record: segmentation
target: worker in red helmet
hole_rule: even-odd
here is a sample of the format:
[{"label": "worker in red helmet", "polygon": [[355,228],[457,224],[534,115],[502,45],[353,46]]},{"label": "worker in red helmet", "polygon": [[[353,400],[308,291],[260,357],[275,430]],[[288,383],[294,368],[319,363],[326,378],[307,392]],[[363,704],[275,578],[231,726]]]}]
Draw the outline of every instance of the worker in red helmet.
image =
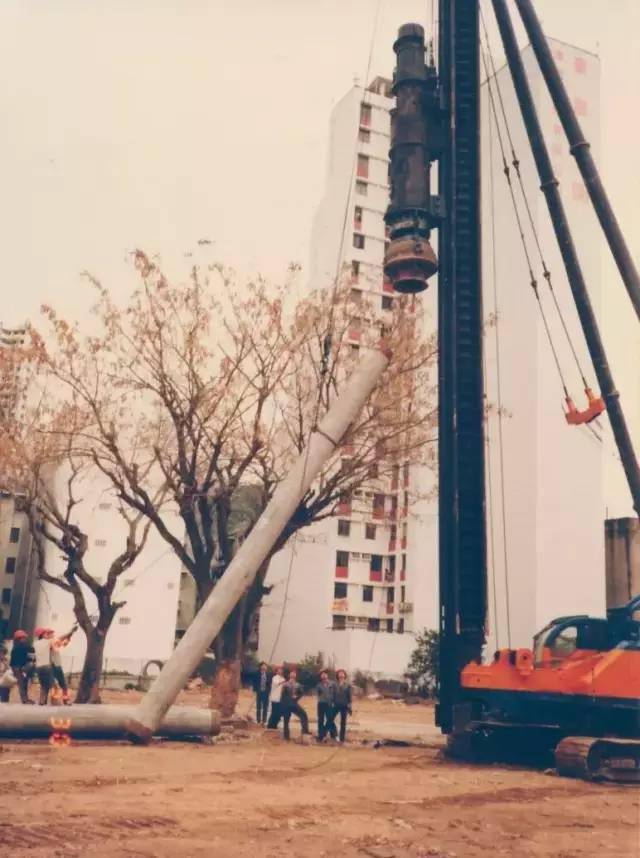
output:
[{"label": "worker in red helmet", "polygon": [[[75,623],[71,630],[66,634],[56,638],[54,629],[45,629],[48,638],[51,642],[51,658],[53,679],[60,689],[60,694],[64,705],[69,705],[70,701],[70,694],[66,679],[62,665],[60,651],[68,645],[74,633],[77,631],[78,625]],[[54,689],[54,691],[51,699],[60,697]]]},{"label": "worker in red helmet", "polygon": [[28,695],[28,691],[29,681],[34,669],[35,654],[33,649],[28,640],[28,636],[25,631],[20,629],[15,632],[13,636],[13,644],[10,657],[10,666],[17,681],[20,696],[22,704],[33,704]]}]

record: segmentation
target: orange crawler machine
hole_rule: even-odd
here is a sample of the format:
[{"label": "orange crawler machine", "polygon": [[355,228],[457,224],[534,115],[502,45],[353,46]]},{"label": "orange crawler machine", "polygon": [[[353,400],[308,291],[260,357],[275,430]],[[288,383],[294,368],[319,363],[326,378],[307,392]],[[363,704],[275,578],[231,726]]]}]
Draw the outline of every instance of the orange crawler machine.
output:
[{"label": "orange crawler machine", "polygon": [[533,754],[555,749],[556,764],[560,774],[595,779],[640,781],[640,618],[640,595],[623,607],[610,610],[606,619],[583,616],[562,617],[551,622],[535,637],[532,649],[498,650],[491,664],[470,663],[461,672],[461,695],[469,707],[470,720],[463,730],[451,734],[449,750],[454,755],[482,755],[485,750],[494,756],[496,748],[528,749]]}]

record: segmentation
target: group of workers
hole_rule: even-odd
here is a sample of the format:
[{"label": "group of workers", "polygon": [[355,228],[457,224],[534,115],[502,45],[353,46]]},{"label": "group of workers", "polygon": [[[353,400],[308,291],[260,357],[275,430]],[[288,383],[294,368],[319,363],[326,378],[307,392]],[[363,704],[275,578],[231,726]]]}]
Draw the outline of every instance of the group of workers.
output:
[{"label": "group of workers", "polygon": [[[254,688],[256,696],[256,722],[270,730],[277,730],[281,719],[283,723],[283,733],[285,740],[290,740],[290,720],[294,714],[300,722],[302,735],[310,734],[308,714],[299,702],[305,692],[297,677],[297,669],[289,668],[286,678],[284,668],[280,665],[271,670],[267,664],[262,662],[254,682]],[[327,670],[321,671],[316,689],[317,705],[317,741],[324,742],[328,736],[333,740],[339,739],[341,743],[345,742],[348,716],[352,715],[352,690],[345,671],[341,669],[336,672],[336,681],[330,679]],[[339,731],[335,724],[339,717]]]},{"label": "group of workers", "polygon": [[58,637],[53,629],[41,627],[35,628],[32,643],[24,630],[17,630],[14,634],[10,654],[4,645],[0,646],[0,702],[9,702],[12,688],[17,686],[20,699],[23,704],[35,704],[29,694],[31,681],[37,676],[39,687],[39,705],[46,705],[50,699],[60,701],[66,705],[70,702],[69,690],[61,662],[60,651],[69,643],[78,626],[74,626],[69,633]]}]

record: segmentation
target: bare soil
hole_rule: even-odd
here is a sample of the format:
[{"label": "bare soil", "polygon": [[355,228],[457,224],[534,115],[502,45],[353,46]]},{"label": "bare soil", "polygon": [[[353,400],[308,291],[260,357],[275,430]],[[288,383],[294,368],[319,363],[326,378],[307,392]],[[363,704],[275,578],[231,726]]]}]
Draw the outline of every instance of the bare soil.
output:
[{"label": "bare soil", "polygon": [[[53,747],[40,743],[4,743],[0,759],[0,856],[41,858],[137,856],[148,858],[280,858],[284,853],[291,858],[400,858],[471,858],[490,855],[572,858],[614,855],[618,858],[640,857],[640,790],[632,787],[592,785],[533,770],[511,767],[462,765],[442,760],[431,707],[366,701],[356,704],[353,731],[346,746],[299,745],[297,723],[291,744],[254,726],[218,740],[215,745],[160,743],[144,748],[119,744],[76,743],[69,747]],[[425,747],[377,748],[361,743],[375,735],[421,738]],[[181,702],[205,706],[204,694],[185,693]],[[251,698],[243,693],[240,714],[251,711]],[[110,694],[111,700],[131,700],[135,694]]]}]

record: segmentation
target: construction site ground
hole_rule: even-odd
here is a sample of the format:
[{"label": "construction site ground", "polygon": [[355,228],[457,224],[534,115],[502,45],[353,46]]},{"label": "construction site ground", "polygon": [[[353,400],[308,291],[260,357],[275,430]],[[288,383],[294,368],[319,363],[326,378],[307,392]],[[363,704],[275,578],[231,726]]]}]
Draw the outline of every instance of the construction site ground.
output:
[{"label": "construction site ground", "polygon": [[[614,855],[620,858],[640,856],[640,790],[633,787],[591,784],[559,778],[553,773],[516,767],[463,765],[443,760],[431,706],[366,700],[356,703],[350,740],[345,746],[298,744],[299,726],[294,722],[292,743],[254,726],[227,734],[214,744],[158,743],[146,748],[119,743],[75,743],[69,747],[54,747],[41,742],[3,742],[0,757],[0,856],[41,858],[137,856],[148,858],[281,858],[362,858],[512,856],[571,858]],[[362,742],[376,738],[416,739],[422,746],[376,748]],[[179,702],[206,706],[204,692],[185,692]],[[132,701],[140,695],[129,692],[105,695],[112,702]],[[252,710],[251,696],[243,692],[238,712],[243,716]],[[313,716],[312,699],[305,705]]]}]

